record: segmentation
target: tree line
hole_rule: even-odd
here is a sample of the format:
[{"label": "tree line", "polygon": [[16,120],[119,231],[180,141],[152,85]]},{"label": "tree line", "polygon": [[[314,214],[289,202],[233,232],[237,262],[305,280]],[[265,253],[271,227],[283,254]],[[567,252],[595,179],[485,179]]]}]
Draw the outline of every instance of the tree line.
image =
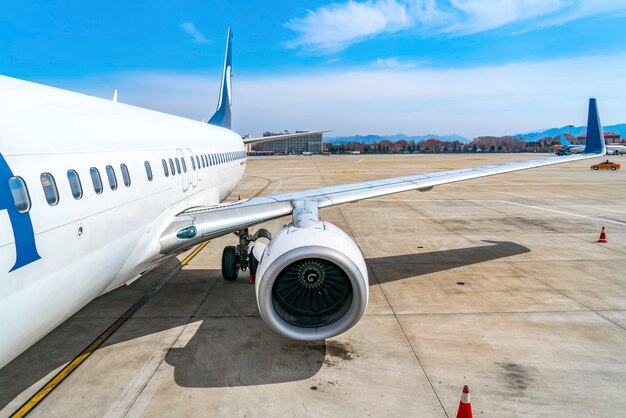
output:
[{"label": "tree line", "polygon": [[549,137],[543,138],[537,141],[526,142],[519,138],[510,136],[480,136],[466,144],[456,141],[425,140],[420,142],[401,140],[393,142],[385,139],[375,143],[349,142],[341,144],[326,144],[326,151],[333,154],[350,153],[356,151],[366,154],[423,153],[455,153],[478,152],[547,152],[552,151],[554,146],[559,143],[558,139]]}]

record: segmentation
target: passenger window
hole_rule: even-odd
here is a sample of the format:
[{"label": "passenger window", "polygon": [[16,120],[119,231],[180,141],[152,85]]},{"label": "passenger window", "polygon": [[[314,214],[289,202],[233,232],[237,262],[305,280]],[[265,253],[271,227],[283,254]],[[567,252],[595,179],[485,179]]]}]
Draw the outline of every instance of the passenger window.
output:
[{"label": "passenger window", "polygon": [[191,161],[193,170],[197,169],[196,168],[196,164],[194,159],[192,155],[191,157]]},{"label": "passenger window", "polygon": [[9,178],[8,183],[13,199],[15,207],[18,211],[23,213],[29,211],[31,207],[31,202],[27,187],[25,181],[20,177],[17,176]]},{"label": "passenger window", "polygon": [[107,165],[106,168],[107,177],[108,179],[111,190],[116,190],[117,188],[117,182],[115,173],[113,168],[111,165]]},{"label": "passenger window", "polygon": [[174,163],[172,159],[170,157],[169,161],[171,172],[173,176],[174,176],[176,172],[175,169]]},{"label": "passenger window", "polygon": [[131,181],[128,169],[126,165],[125,164],[121,164],[120,167],[122,174],[124,183],[126,187],[129,187],[131,185]]},{"label": "passenger window", "polygon": [[49,173],[43,173],[40,178],[46,199],[49,205],[53,206],[59,203],[59,197],[57,187],[53,176]]},{"label": "passenger window", "polygon": [[162,163],[165,176],[167,177],[169,176],[169,172],[167,163],[164,158],[163,160],[162,158]]},{"label": "passenger window", "polygon": [[180,162],[178,158],[175,158],[177,173],[179,174],[181,173],[181,169]]},{"label": "passenger window", "polygon": [[70,187],[73,197],[78,200],[82,198],[83,194],[82,186],[80,180],[78,173],[74,170],[68,170],[67,174]]},{"label": "passenger window", "polygon": [[90,167],[90,174],[95,192],[97,193],[95,194],[101,194],[103,190],[103,186],[102,184],[101,177],[98,170],[94,167]]},{"label": "passenger window", "polygon": [[183,157],[181,157],[181,160],[183,171],[184,172],[186,173],[187,171],[186,159]]},{"label": "passenger window", "polygon": [[151,181],[153,180],[153,176],[150,164],[148,161],[145,161],[144,164],[146,170],[146,174],[149,181]]}]

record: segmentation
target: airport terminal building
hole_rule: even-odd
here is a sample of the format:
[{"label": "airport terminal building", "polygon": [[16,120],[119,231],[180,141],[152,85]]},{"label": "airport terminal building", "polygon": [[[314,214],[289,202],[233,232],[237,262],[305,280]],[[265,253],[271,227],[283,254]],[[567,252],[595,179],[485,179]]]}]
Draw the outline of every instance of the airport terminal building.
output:
[{"label": "airport terminal building", "polygon": [[[322,133],[312,133],[311,134],[296,138],[282,139],[255,144],[254,149],[256,151],[272,151],[276,153],[287,154],[302,154],[303,152],[318,153],[323,153]],[[278,135],[284,135],[290,133],[288,131],[280,133],[264,132],[263,137]],[[294,133],[302,133],[307,131],[297,131]]]}]

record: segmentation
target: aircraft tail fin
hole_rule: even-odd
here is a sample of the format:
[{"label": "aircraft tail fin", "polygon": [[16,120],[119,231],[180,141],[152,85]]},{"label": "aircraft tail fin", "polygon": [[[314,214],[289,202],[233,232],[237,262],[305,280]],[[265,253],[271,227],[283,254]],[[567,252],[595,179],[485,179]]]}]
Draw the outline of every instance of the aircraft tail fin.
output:
[{"label": "aircraft tail fin", "polygon": [[602,155],[606,154],[606,146],[603,135],[602,127],[600,121],[596,100],[595,98],[589,98],[589,105],[587,129],[587,135],[584,153],[602,154]]},{"label": "aircraft tail fin", "polygon": [[231,41],[233,36],[232,33],[231,28],[228,28],[225,57],[221,85],[220,94],[217,109],[215,113],[207,123],[223,127],[229,129],[231,128],[231,107],[232,101],[231,80],[232,58],[232,45]]},{"label": "aircraft tail fin", "polygon": [[560,137],[560,142],[561,146],[566,147],[573,145],[567,140],[567,139],[564,134],[561,134]]}]

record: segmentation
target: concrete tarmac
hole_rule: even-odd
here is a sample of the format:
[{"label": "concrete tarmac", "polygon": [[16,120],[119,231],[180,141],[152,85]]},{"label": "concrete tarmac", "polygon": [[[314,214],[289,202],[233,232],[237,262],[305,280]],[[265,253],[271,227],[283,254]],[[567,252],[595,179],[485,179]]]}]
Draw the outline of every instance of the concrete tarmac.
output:
[{"label": "concrete tarmac", "polygon": [[[256,417],[414,416],[455,417],[464,383],[470,386],[474,416],[496,417],[511,416],[602,417],[623,416],[626,406],[626,170],[591,172],[589,160],[437,187],[429,192],[409,192],[322,210],[321,215],[353,236],[365,256],[370,274],[370,301],[365,316],[351,331],[330,340],[307,343],[295,342],[277,336],[264,325],[258,313],[253,288],[244,272],[236,282],[224,282],[219,271],[222,248],[237,242],[233,235],[211,241],[180,273],[33,411],[32,417],[211,416]],[[412,155],[281,157],[251,157],[244,180],[232,196],[250,197],[270,181],[264,195],[329,185],[528,159],[537,155],[468,154],[464,155]],[[98,298],[0,371],[0,416],[8,416],[161,278],[178,264],[173,259],[140,280]],[[262,225],[274,232],[290,220],[285,218]],[[609,244],[596,243],[602,225],[606,227]],[[609,157],[625,165],[626,157]]]}]

